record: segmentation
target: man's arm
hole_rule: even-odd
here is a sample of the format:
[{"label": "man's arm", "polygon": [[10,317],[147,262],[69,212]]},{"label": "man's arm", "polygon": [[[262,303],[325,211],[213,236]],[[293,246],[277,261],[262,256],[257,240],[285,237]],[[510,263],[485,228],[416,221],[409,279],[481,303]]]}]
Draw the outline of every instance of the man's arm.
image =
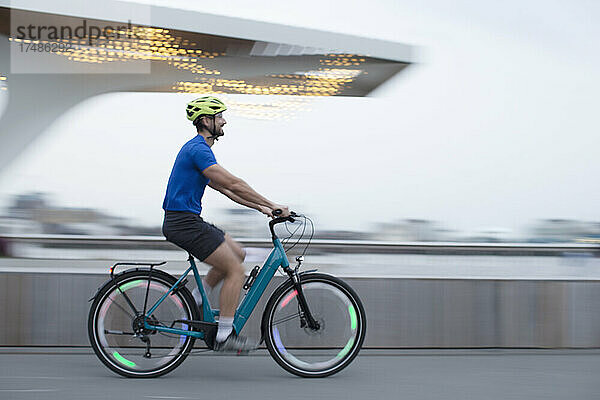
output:
[{"label": "man's arm", "polygon": [[251,202],[245,200],[235,194],[229,190],[211,181],[207,184],[215,190],[223,194],[232,200],[237,203],[256,210],[267,215],[271,215],[271,209],[267,207]]},{"label": "man's arm", "polygon": [[[273,211],[280,208],[283,212],[282,216],[289,216],[289,211],[287,207],[279,205],[270,201],[253,190],[246,182],[230,173],[218,164],[213,164],[202,171],[203,175],[211,181],[220,192],[219,188],[225,189],[243,201],[267,208]],[[238,201],[232,198],[232,200],[238,202]]]}]

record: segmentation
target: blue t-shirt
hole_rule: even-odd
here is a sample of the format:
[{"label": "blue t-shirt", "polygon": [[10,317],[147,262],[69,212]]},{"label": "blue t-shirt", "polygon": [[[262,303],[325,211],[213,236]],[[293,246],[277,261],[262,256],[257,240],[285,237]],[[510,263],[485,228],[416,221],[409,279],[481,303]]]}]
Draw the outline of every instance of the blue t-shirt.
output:
[{"label": "blue t-shirt", "polygon": [[187,211],[200,214],[202,209],[201,201],[205,188],[209,181],[201,172],[212,165],[217,164],[215,157],[211,149],[201,135],[197,135],[182,147],[177,156],[170,176],[163,204],[163,209],[171,211]]}]

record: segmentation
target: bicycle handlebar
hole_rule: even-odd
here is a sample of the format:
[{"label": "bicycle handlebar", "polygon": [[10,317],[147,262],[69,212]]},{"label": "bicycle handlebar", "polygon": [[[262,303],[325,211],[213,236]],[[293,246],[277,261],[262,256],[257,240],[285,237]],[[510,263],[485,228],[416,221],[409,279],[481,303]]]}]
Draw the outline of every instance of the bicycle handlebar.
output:
[{"label": "bicycle handlebar", "polygon": [[[274,226],[277,224],[288,221],[293,223],[295,221],[294,217],[298,216],[297,215],[294,211],[290,212],[290,216],[284,217],[276,217],[269,222],[269,227],[272,235],[272,239],[278,238],[277,237],[274,231]],[[273,211],[273,215],[275,216],[283,214],[281,209],[278,209]]]}]

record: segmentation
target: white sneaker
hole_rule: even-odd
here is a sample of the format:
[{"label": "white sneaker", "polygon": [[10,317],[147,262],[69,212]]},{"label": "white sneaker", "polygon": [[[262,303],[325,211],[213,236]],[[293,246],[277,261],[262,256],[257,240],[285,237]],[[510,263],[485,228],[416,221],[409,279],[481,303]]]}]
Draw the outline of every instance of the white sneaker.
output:
[{"label": "white sneaker", "polygon": [[226,352],[231,353],[246,354],[250,351],[257,350],[257,345],[251,343],[249,339],[243,336],[238,336],[232,332],[223,342],[219,342],[215,341],[214,351],[219,352]]}]

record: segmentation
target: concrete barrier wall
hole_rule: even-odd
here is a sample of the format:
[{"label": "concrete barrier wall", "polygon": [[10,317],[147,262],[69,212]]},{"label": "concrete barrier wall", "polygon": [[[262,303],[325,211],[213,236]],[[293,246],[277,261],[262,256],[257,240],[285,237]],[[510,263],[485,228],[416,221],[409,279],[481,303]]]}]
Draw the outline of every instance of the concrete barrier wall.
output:
[{"label": "concrete barrier wall", "polygon": [[[493,347],[526,348],[530,347],[559,348],[567,347],[582,348],[600,347],[600,281],[442,279],[346,278],[347,282],[357,291],[364,303],[368,319],[365,347],[420,348],[448,348]],[[88,345],[87,332],[87,315],[91,304],[87,301],[107,279],[107,275],[81,274],[8,273],[0,273],[0,345]],[[259,338],[260,318],[268,296],[264,296],[244,330],[245,335]],[[271,284],[269,294],[283,278],[278,277]]]}]

